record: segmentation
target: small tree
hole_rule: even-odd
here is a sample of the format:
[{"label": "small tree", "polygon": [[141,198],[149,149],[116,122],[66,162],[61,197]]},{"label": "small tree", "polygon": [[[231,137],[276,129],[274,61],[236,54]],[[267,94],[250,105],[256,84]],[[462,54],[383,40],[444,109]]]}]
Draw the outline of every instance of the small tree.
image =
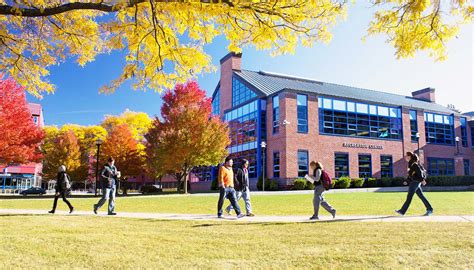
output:
[{"label": "small tree", "polygon": [[0,164],[19,163],[24,163],[32,161],[37,161],[41,159],[41,153],[39,147],[43,139],[44,135],[43,131],[38,127],[34,123],[26,101],[24,90],[20,87],[11,79],[3,80],[0,74]]},{"label": "small tree", "polygon": [[230,143],[228,127],[219,118],[211,116],[211,100],[206,97],[205,91],[201,90],[196,82],[190,82],[185,84],[178,84],[174,90],[167,90],[163,96],[163,105],[161,109],[162,123],[157,117],[153,122],[152,126],[146,136],[147,142],[147,154],[150,165],[159,173],[173,173],[178,181],[178,189],[184,184],[184,192],[187,193],[187,187],[188,175],[195,166],[209,166],[218,164],[228,153],[226,149]]},{"label": "small tree", "polygon": [[73,180],[84,180],[87,175],[87,171],[85,171],[81,165],[81,154],[77,138],[72,130],[67,130],[63,132],[59,132],[57,129],[51,128],[47,128],[46,133],[45,146],[43,150],[44,154],[44,163],[43,174],[50,179],[55,179],[60,165],[65,165],[69,174]]}]

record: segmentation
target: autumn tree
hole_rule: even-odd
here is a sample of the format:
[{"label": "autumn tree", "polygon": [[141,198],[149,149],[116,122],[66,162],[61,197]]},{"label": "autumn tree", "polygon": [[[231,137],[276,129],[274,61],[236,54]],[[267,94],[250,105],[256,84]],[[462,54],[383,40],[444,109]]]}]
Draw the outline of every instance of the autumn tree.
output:
[{"label": "autumn tree", "polygon": [[87,173],[83,169],[81,165],[81,154],[79,145],[76,136],[72,130],[59,131],[57,127],[49,127],[45,129],[46,135],[45,142],[43,150],[44,154],[44,161],[43,174],[50,179],[55,179],[60,165],[65,165],[68,173],[73,181],[80,181],[85,180]]},{"label": "autumn tree", "polygon": [[[152,89],[157,90],[171,88],[178,82],[183,82],[201,73],[213,70],[212,59],[204,50],[204,46],[211,43],[219,35],[225,36],[229,42],[228,51],[239,52],[243,47],[253,45],[259,50],[271,50],[271,54],[293,53],[299,43],[309,47],[316,42],[328,42],[331,38],[331,29],[339,21],[344,19],[351,1],[343,0],[246,1],[242,0],[229,1],[123,0],[15,0],[0,0],[0,70],[4,70],[34,95],[40,95],[44,91],[51,93],[55,88],[47,79],[50,67],[73,57],[81,67],[94,60],[100,54],[118,50],[125,52],[125,64],[119,77],[103,87],[101,91],[113,91],[126,81],[131,80],[135,89]],[[436,59],[442,59],[446,56],[445,43],[456,35],[460,24],[472,22],[474,9],[471,1],[461,0],[446,1],[436,0],[373,0],[374,17],[368,31],[368,35],[383,34],[395,48],[397,57],[408,57],[420,50],[429,51]]]},{"label": "autumn tree", "polygon": [[124,124],[128,126],[131,132],[133,137],[138,143],[138,147],[140,151],[144,150],[144,146],[143,144],[144,140],[144,136],[148,131],[151,125],[152,120],[147,113],[141,112],[137,112],[131,111],[127,109],[120,115],[107,115],[100,125],[105,129],[110,132],[114,127]]},{"label": "autumn tree", "polygon": [[167,90],[163,96],[163,104],[161,108],[162,121],[156,118],[146,137],[147,143],[147,154],[149,165],[158,173],[173,173],[178,181],[178,190],[184,182],[184,192],[187,193],[187,184],[188,176],[194,167],[217,165],[228,153],[226,149],[230,143],[228,127],[217,117],[211,116],[211,99],[206,97],[205,91],[201,90],[196,82],[191,82],[184,84],[179,84],[172,90]]},{"label": "autumn tree", "polygon": [[32,115],[27,104],[24,90],[15,83],[13,79],[3,79],[0,73],[0,164],[19,163],[25,163],[35,161],[39,161],[41,158],[40,145],[43,139],[44,135],[43,131],[33,122]]},{"label": "autumn tree", "polygon": [[103,152],[101,151],[104,157],[113,157],[117,168],[121,171],[122,177],[127,176],[133,176],[141,174],[144,169],[144,157],[138,150],[138,144],[133,135],[130,128],[127,124],[121,124],[112,128],[102,146]]}]

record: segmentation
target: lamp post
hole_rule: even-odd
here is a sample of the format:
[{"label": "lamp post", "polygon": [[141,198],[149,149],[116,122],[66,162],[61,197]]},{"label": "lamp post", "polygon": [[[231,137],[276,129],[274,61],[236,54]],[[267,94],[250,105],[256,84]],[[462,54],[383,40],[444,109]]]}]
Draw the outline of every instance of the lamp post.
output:
[{"label": "lamp post", "polygon": [[100,151],[100,147],[103,142],[100,138],[97,138],[96,142],[97,150],[96,168],[96,173],[95,190],[95,196],[97,196],[97,187],[99,180],[99,165]]},{"label": "lamp post", "polygon": [[265,156],[266,144],[263,140],[261,143],[262,151],[262,166],[262,191],[265,191]]},{"label": "lamp post", "polygon": [[457,154],[461,153],[459,151],[459,143],[460,139],[457,135],[455,138],[457,149]]},{"label": "lamp post", "polygon": [[418,131],[415,136],[416,136],[418,146],[417,150],[417,154],[419,155],[420,145],[420,134]]}]

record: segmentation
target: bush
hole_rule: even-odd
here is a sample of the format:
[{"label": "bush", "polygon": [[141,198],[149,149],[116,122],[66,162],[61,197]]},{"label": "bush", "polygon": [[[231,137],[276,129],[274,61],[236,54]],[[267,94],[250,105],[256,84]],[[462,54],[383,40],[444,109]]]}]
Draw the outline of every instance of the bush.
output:
[{"label": "bush", "polygon": [[356,178],[351,180],[351,187],[354,188],[359,188],[363,187],[365,180],[364,178]]},{"label": "bush", "polygon": [[366,186],[369,187],[377,187],[378,185],[378,180],[374,178],[368,178],[366,181]]},{"label": "bush", "polygon": [[303,190],[305,189],[307,180],[303,178],[297,178],[299,179],[295,179],[294,182],[293,189],[296,190]]},{"label": "bush", "polygon": [[347,177],[340,177],[336,182],[334,187],[337,188],[349,188],[351,184],[351,178]]},{"label": "bush", "polygon": [[427,184],[431,186],[458,186],[473,185],[474,183],[474,176],[428,176],[427,180]]},{"label": "bush", "polygon": [[404,186],[403,183],[404,182],[406,181],[406,178],[402,177],[394,177],[396,178],[392,178],[392,186]]},{"label": "bush", "polygon": [[335,186],[337,179],[332,179],[331,188],[332,189],[336,188],[335,187]]},{"label": "bush", "polygon": [[217,179],[213,179],[215,180],[212,180],[211,185],[211,190],[218,190],[218,188]]},{"label": "bush", "polygon": [[381,179],[380,180],[380,185],[383,187],[388,187],[392,186],[392,178],[383,178]]},{"label": "bush", "polygon": [[308,190],[313,190],[315,187],[316,186],[312,183],[308,181],[306,181],[306,184],[305,189]]},{"label": "bush", "polygon": [[[265,191],[274,191],[278,190],[278,184],[277,180],[266,179],[265,182]],[[257,184],[257,189],[261,191],[262,191],[262,186],[263,178],[261,175],[258,179]]]}]

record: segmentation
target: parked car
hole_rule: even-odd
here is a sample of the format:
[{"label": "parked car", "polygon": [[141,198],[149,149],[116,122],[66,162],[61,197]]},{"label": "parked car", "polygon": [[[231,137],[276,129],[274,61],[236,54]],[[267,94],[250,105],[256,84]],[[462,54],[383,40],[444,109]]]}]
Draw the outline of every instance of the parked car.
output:
[{"label": "parked car", "polygon": [[31,188],[21,191],[20,194],[24,196],[29,195],[37,194],[38,195],[42,195],[46,194],[46,190],[42,188],[38,187],[31,187]]},{"label": "parked car", "polygon": [[160,185],[145,185],[140,188],[140,193],[145,194],[157,193],[162,192],[162,186]]}]

